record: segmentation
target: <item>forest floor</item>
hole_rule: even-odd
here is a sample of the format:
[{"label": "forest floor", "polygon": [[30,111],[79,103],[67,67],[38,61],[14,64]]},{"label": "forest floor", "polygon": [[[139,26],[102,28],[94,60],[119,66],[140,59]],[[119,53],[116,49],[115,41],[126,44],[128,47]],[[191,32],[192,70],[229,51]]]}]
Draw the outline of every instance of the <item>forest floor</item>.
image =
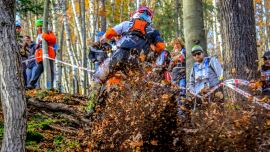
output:
[{"label": "forest floor", "polygon": [[[176,93],[174,89],[160,83],[160,81],[152,79],[157,76],[137,71],[127,71],[126,76],[116,85],[106,84],[106,90],[102,96],[103,101],[96,106],[95,111],[92,115],[88,116],[86,112],[91,105],[89,104],[91,99],[85,97],[59,93],[51,91],[37,90],[31,90],[26,92],[28,105],[27,110],[28,125],[27,130],[27,151],[76,151],[80,152],[85,151],[166,151],[268,151],[270,148],[270,112],[253,104],[249,101],[223,102],[219,100],[223,96],[217,92],[211,102],[207,101],[200,102],[197,110],[193,111],[180,107],[186,111],[185,117],[179,117],[177,114]],[[0,133],[0,139],[3,135],[3,117],[1,114]],[[184,102],[188,105],[195,100],[188,97]],[[112,81],[116,82],[113,78]]]}]

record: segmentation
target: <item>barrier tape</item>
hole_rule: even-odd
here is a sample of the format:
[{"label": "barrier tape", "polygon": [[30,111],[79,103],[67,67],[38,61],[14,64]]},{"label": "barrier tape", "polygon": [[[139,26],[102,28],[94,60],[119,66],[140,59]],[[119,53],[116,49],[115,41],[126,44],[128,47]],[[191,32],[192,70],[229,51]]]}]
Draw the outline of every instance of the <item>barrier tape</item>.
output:
[{"label": "barrier tape", "polygon": [[37,59],[33,58],[30,58],[30,59],[23,60],[22,63],[26,63]]},{"label": "barrier tape", "polygon": [[[230,80],[226,80],[222,83],[221,83],[214,87],[210,89],[208,93],[202,96],[195,93],[189,90],[190,93],[195,96],[199,98],[205,98],[212,94],[212,93],[218,89],[223,86],[225,86],[237,92],[247,98],[253,98],[253,102],[260,106],[261,106],[269,110],[270,110],[270,105],[266,103],[261,103],[257,101],[261,101],[259,99],[244,91],[233,85],[232,84],[238,85],[239,84],[246,85],[246,87],[249,83],[249,81],[240,79],[228,79]],[[89,72],[94,72],[94,70],[90,70],[89,68],[85,68],[77,65],[75,65],[65,62],[55,59],[48,57],[48,55],[42,57],[65,65]],[[23,63],[28,62],[36,59],[34,58],[33,58],[26,60],[22,61]],[[158,85],[164,85],[154,82],[152,82],[153,84]],[[180,89],[185,89],[187,88],[179,87],[177,88]]]},{"label": "barrier tape", "polygon": [[237,92],[247,98],[249,98],[253,97],[253,96],[246,92],[240,89],[233,85],[228,83],[227,85],[225,82],[225,86]]},{"label": "barrier tape", "polygon": [[267,109],[268,110],[270,110],[270,105],[267,103],[262,103],[261,104],[260,99],[257,98],[242,90],[230,84],[225,84],[225,86],[226,86],[237,92],[242,95],[246,97],[247,98],[253,98],[253,103],[257,104],[258,105]]},{"label": "barrier tape", "polygon": [[82,70],[84,70],[88,72],[93,72],[96,70],[91,70],[88,68],[82,67],[78,65],[75,65],[65,62],[59,60],[44,56],[44,58],[46,58],[50,60],[52,60],[59,63],[72,67]]},{"label": "barrier tape", "polygon": [[230,80],[225,80],[224,83],[228,83],[238,85],[238,84],[247,85],[249,84],[249,81],[240,79],[228,79]]},{"label": "barrier tape", "polygon": [[225,86],[235,91],[240,94],[249,99],[250,98],[254,99],[253,100],[253,104],[254,103],[262,107],[268,109],[266,110],[270,110],[270,105],[267,103],[263,103],[259,102],[260,100],[259,98],[255,97],[252,95],[241,89],[240,89],[234,85],[231,84],[237,84],[235,85],[241,84],[246,86],[250,83],[248,81],[240,79],[229,79],[231,80],[226,80],[222,83],[221,83],[214,87],[210,89],[208,93],[202,96],[194,93],[195,92],[190,91],[191,94],[197,97],[203,99],[201,98],[206,98],[219,88],[223,86]]}]

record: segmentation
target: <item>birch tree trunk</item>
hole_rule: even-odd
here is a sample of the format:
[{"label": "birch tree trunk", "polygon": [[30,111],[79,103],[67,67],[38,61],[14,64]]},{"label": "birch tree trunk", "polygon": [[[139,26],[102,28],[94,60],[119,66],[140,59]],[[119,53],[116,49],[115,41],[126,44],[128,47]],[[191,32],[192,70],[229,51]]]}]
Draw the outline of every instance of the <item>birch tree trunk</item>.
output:
[{"label": "birch tree trunk", "polygon": [[1,150],[3,152],[25,152],[26,128],[26,103],[25,92],[23,87],[22,72],[20,64],[21,60],[19,56],[19,49],[16,41],[15,28],[15,0],[0,0],[0,34],[1,32],[0,41],[0,74],[1,100],[4,117],[4,133]]},{"label": "birch tree trunk", "polygon": [[123,10],[124,12],[123,3],[124,3],[123,0],[121,0],[120,5],[120,24],[123,20]]},{"label": "birch tree trunk", "polygon": [[[76,63],[73,50],[72,51],[71,40],[70,31],[67,19],[66,8],[66,1],[63,1],[63,5],[62,9],[63,15],[64,24],[66,36],[66,45],[68,52],[72,65],[76,65]],[[78,84],[77,73],[77,69],[73,67],[73,78],[74,90],[73,88],[74,92],[72,93],[78,93]]]},{"label": "birch tree trunk", "polygon": [[[31,19],[32,19],[32,15],[30,11],[29,14],[29,18],[28,23],[30,27],[33,27]],[[29,28],[30,30],[30,34],[31,38],[34,38],[34,35],[33,28]]]},{"label": "birch tree trunk", "polygon": [[182,0],[175,0],[176,4],[176,23],[177,23],[176,27],[177,35],[175,36],[179,37],[183,37],[183,32],[182,21],[181,17],[183,13],[182,12],[181,6],[182,2]]},{"label": "birch tree trunk", "polygon": [[101,31],[104,31],[105,33],[107,24],[106,21],[106,0],[101,0],[102,13],[101,18]]},{"label": "birch tree trunk", "polygon": [[93,35],[94,33],[94,38],[93,40],[94,42],[96,37],[95,37],[98,27],[98,18],[99,6],[98,8],[99,4],[99,0],[96,0],[96,7],[95,12],[94,25],[94,31]]},{"label": "birch tree trunk", "polygon": [[218,23],[217,18],[217,12],[216,7],[217,9],[217,4],[216,0],[213,0],[213,5],[214,9],[212,17],[213,23],[212,28],[213,26],[213,41],[214,55],[218,55],[218,51],[217,36],[217,21]]},{"label": "birch tree trunk", "polygon": [[202,1],[200,0],[183,0],[183,10],[184,26],[184,30],[186,49],[186,77],[188,81],[189,79],[189,75],[192,68],[193,62],[191,53],[191,49],[194,44],[195,46],[195,41],[200,41],[199,45],[201,45],[206,52],[206,39],[204,27],[203,12]]},{"label": "birch tree trunk", "polygon": [[[256,78],[257,68],[256,60],[258,59],[256,44],[256,40],[255,21],[253,6],[253,0],[244,0],[246,1],[238,0],[227,0],[221,2],[221,7],[223,31],[223,37],[225,46],[224,57],[224,75],[225,79],[229,79],[233,78],[235,79],[239,78],[248,80]],[[236,96],[235,92],[228,92],[226,96],[230,97],[234,100],[239,100],[239,96]]]},{"label": "birch tree trunk", "polygon": [[268,4],[270,4],[268,0],[264,0],[264,12],[265,18],[264,16],[265,31],[264,30],[265,38],[265,50],[269,50],[269,34],[270,30],[269,21],[270,14],[269,9],[270,5]]},{"label": "birch tree trunk", "polygon": [[[221,21],[221,15],[220,10],[218,11],[216,11],[217,19],[216,27],[217,33],[218,45],[219,53],[218,51],[220,59],[223,63],[223,46],[222,35],[221,26],[222,28]],[[216,1],[216,9],[220,8],[221,1],[220,3],[220,1]]]},{"label": "birch tree trunk", "polygon": [[[45,58],[43,57],[49,57],[48,56],[48,45],[47,43],[43,38],[42,42],[42,46],[43,60],[44,71],[45,83],[45,88],[50,89],[54,88],[53,87],[52,68],[51,70],[51,68],[49,59]],[[42,31],[46,33],[47,31],[48,33],[48,24],[49,8],[49,0],[45,0],[44,5],[43,20],[43,24]]]},{"label": "birch tree trunk", "polygon": [[83,44],[81,43],[83,39],[82,37],[81,24],[79,17],[76,11],[76,5],[74,0],[71,0],[72,8],[75,19],[75,22],[76,26],[75,27],[79,34],[80,42],[81,46]]},{"label": "birch tree trunk", "polygon": [[111,10],[112,14],[111,17],[112,15],[111,25],[114,26],[115,24],[115,18],[114,20],[115,16],[114,18],[115,14],[115,10],[116,6],[115,8],[116,3],[115,5],[115,0],[111,0]]},{"label": "birch tree trunk", "polygon": [[[81,6],[82,16],[82,51],[83,49],[82,54],[82,64],[84,68],[87,68],[87,61],[86,44],[86,35],[85,18],[85,0],[82,0]],[[85,95],[86,95],[87,91],[86,89],[87,83],[87,71],[84,70],[83,72],[82,85],[82,94]]]},{"label": "birch tree trunk", "polygon": [[67,93],[71,93],[70,89],[71,91],[71,88],[68,82],[69,78],[69,74],[68,76],[69,70],[68,72],[67,68],[70,68],[65,66],[63,67],[64,73],[64,85],[66,92]]},{"label": "birch tree trunk", "polygon": [[56,57],[57,58],[56,65],[56,88],[60,93],[62,90],[62,86],[61,88],[62,84],[62,64],[58,62],[58,61],[62,61],[63,44],[64,34],[64,24],[62,24],[61,36],[60,41],[60,46],[57,52],[55,53],[57,54]]},{"label": "birch tree trunk", "polygon": [[136,8],[138,9],[141,4],[141,0],[136,0]]},{"label": "birch tree trunk", "polygon": [[89,11],[90,15],[89,22],[90,25],[89,26],[91,30],[90,31],[90,35],[92,39],[93,41],[94,39],[94,23],[95,25],[94,20],[94,15],[95,17],[94,12],[94,7],[95,9],[94,5],[95,7],[94,0],[89,0],[89,9],[90,13]]},{"label": "birch tree trunk", "polygon": [[[58,37],[58,24],[56,14],[56,0],[52,0],[51,2],[52,14],[52,22],[53,32],[55,35],[57,39]],[[59,68],[59,63],[57,60],[55,63],[56,67],[55,68],[55,82],[57,82],[53,84],[56,85],[52,87],[58,88],[57,87],[57,85],[60,85],[56,83],[60,82],[58,81],[59,79],[59,71],[57,70],[59,70],[58,66]],[[56,52],[56,56],[59,55],[59,50],[55,50]],[[59,40],[58,38],[56,43],[58,43],[58,39]]]}]

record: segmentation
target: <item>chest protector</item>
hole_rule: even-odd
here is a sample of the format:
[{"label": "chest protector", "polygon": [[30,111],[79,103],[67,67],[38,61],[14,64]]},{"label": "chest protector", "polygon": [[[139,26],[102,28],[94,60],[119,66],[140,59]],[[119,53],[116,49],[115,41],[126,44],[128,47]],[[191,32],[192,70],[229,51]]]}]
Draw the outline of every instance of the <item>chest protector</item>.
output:
[{"label": "chest protector", "polygon": [[140,19],[135,19],[133,20],[133,24],[132,26],[129,30],[129,31],[131,34],[135,34],[141,36],[145,36],[147,34],[146,31],[146,27],[147,27],[149,23],[144,20]]}]

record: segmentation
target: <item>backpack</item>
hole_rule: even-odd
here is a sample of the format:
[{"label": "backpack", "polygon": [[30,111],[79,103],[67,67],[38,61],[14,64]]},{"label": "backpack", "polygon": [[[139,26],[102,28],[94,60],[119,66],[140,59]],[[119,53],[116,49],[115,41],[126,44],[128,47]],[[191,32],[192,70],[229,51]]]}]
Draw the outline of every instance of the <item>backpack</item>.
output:
[{"label": "backpack", "polygon": [[[205,61],[204,59],[204,64],[206,68],[205,72],[207,72],[204,74],[208,74],[209,68],[214,71],[215,75],[216,73],[216,72],[211,63],[210,64],[211,58],[212,57],[206,57]],[[193,69],[193,73],[194,75],[196,70],[197,71],[198,66],[195,64],[194,63]],[[194,77],[195,79],[195,74]]]},{"label": "backpack", "polygon": [[148,22],[142,19],[138,18],[137,18],[133,20],[133,22],[132,26],[129,30],[130,33],[133,34],[144,37],[147,33],[146,34],[146,29],[149,24]]}]

